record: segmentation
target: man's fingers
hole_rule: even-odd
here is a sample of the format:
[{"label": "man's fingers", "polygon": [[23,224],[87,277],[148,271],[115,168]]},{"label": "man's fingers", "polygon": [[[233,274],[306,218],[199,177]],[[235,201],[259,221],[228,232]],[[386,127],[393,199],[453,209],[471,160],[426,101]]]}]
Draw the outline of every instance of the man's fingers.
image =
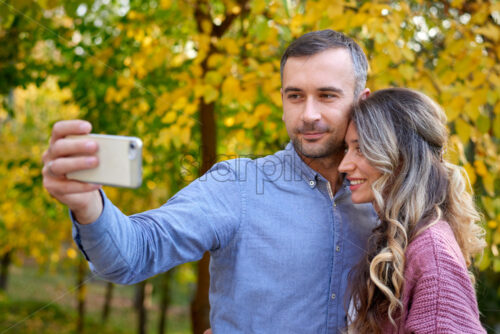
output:
[{"label": "man's fingers", "polygon": [[49,147],[43,154],[42,158],[44,165],[42,170],[43,180],[43,185],[49,193],[52,196],[62,203],[68,206],[71,210],[87,210],[89,204],[92,199],[97,197],[95,191],[101,187],[100,185],[71,180],[66,177],[67,174],[76,171],[94,168],[98,166],[98,158],[94,155],[98,149],[97,142],[85,139],[65,138],[70,135],[84,135],[90,133],[92,127],[89,122],[81,120],[68,120],[57,122],[53,127]]},{"label": "man's fingers", "polygon": [[44,180],[44,186],[51,195],[57,198],[62,198],[62,196],[81,193],[90,192],[101,188],[101,185],[96,184],[86,183],[74,180],[58,179],[54,178]]},{"label": "man's fingers", "polygon": [[52,167],[53,161],[49,161],[46,166],[46,172],[49,176],[53,177],[57,177],[52,170]]},{"label": "man's fingers", "polygon": [[63,120],[65,121],[60,121],[54,124],[51,138],[50,143],[51,145],[56,141],[61,138],[65,137],[69,135],[81,135],[90,133],[92,128],[91,123],[83,120]]},{"label": "man's fingers", "polygon": [[51,145],[49,151],[48,149],[48,154],[53,158],[63,157],[67,156],[86,155],[92,154],[97,152],[98,148],[97,143],[91,140],[73,139],[60,139]]},{"label": "man's fingers", "polygon": [[43,153],[42,157],[42,161],[45,163],[47,163],[48,160],[49,162],[50,151],[50,147]]},{"label": "man's fingers", "polygon": [[45,176],[58,178],[63,177],[68,173],[80,170],[89,169],[94,168],[98,166],[98,158],[95,156],[82,156],[78,157],[71,157],[61,158],[54,160],[50,161],[46,164],[42,170],[42,174]]}]

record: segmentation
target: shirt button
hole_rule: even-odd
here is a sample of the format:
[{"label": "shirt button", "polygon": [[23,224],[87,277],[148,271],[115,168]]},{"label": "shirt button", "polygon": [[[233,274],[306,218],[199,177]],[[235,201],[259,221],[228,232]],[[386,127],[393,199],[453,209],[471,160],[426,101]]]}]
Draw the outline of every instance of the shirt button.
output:
[{"label": "shirt button", "polygon": [[335,203],[334,201],[333,206],[336,207],[336,202]]},{"label": "shirt button", "polygon": [[339,252],[340,251],[340,247],[338,244],[336,247],[336,251]]},{"label": "shirt button", "polygon": [[331,299],[334,300],[335,300],[336,296],[336,295],[334,292],[331,296]]},{"label": "shirt button", "polygon": [[316,182],[314,180],[310,180],[309,183],[310,187],[313,188],[315,186]]}]

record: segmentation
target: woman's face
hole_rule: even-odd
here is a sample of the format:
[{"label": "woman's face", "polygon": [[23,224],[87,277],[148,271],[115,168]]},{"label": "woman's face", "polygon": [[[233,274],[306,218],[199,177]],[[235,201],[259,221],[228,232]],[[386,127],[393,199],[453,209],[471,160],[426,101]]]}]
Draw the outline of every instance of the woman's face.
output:
[{"label": "woman's face", "polygon": [[373,182],[379,178],[382,174],[379,170],[372,166],[361,152],[358,141],[358,134],[355,126],[353,122],[350,122],[346,133],[345,140],[347,147],[345,155],[339,167],[339,171],[346,174],[347,179],[350,181],[350,189],[352,193],[352,203],[359,203],[374,202],[374,197],[371,186]]}]

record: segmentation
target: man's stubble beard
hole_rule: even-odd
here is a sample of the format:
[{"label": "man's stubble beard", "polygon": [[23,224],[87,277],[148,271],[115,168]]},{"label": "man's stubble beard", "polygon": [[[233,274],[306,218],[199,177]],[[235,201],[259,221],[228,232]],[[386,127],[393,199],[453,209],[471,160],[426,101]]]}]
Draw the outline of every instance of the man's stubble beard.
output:
[{"label": "man's stubble beard", "polygon": [[292,142],[296,151],[303,156],[308,158],[317,159],[342,155],[344,151],[344,145],[342,140],[338,140],[334,137],[330,139],[322,145],[315,148],[308,149],[307,146],[303,146],[302,140],[296,137],[292,138]]}]

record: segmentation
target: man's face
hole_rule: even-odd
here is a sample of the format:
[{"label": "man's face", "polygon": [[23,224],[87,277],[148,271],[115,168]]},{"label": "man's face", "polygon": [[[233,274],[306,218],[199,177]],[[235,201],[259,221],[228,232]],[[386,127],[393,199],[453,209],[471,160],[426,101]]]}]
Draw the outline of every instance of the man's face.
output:
[{"label": "man's face", "polygon": [[283,86],[281,91],[283,103],[283,118],[289,135],[297,152],[302,156],[310,158],[321,158],[343,153],[343,141],[347,126],[349,110],[354,100],[354,73],[351,58],[347,50],[339,48],[337,49],[330,49],[311,56],[289,58],[285,65],[283,73]]}]

